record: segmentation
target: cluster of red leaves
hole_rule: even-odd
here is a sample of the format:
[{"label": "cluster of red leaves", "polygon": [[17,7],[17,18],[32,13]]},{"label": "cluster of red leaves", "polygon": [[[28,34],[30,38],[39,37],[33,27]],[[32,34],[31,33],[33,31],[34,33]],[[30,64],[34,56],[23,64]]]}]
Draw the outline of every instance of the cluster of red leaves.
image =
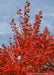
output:
[{"label": "cluster of red leaves", "polygon": [[[39,14],[35,15],[35,20],[33,25],[33,29],[31,23],[29,23],[29,17],[30,17],[28,13],[30,12],[29,5],[30,7],[30,3],[27,1],[26,0],[24,11],[24,16],[23,18],[21,11],[23,10],[19,9],[17,12],[17,15],[21,14],[20,15],[21,20],[19,26],[20,26],[22,30],[20,32],[18,31],[18,27],[17,27],[14,19],[12,19],[10,24],[13,32],[14,37],[13,39],[13,43],[11,42],[11,38],[9,38],[10,40],[10,46],[6,47],[4,43],[2,46],[4,48],[0,48],[0,75],[27,75],[25,74],[30,75],[34,75],[32,74],[36,75],[40,75],[35,73],[48,73],[49,75],[51,75],[49,74],[54,72],[54,40],[52,35],[50,35],[50,33],[47,28],[46,26],[43,32],[44,33],[39,33],[39,29],[41,22],[42,15],[42,11],[39,11]],[[21,59],[19,61],[18,58],[20,55]],[[46,74],[42,74],[44,75]]]}]

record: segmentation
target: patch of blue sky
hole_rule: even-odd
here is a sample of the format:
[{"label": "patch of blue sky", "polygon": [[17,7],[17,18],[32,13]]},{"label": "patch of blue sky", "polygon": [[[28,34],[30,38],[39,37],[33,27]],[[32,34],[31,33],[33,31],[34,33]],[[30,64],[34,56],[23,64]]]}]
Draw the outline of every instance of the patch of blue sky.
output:
[{"label": "patch of blue sky", "polygon": [[[16,8],[18,4],[19,8],[22,8],[22,13],[24,11],[25,0],[0,0],[0,46],[4,42],[5,43],[6,42],[6,45],[8,42],[7,41],[9,40],[9,36],[8,36],[10,33],[12,33],[11,28],[9,24],[10,24],[12,18],[15,18],[15,20],[17,21],[16,18],[17,18],[16,12],[17,12],[17,8]],[[54,0],[29,0],[30,3],[31,3],[31,5],[30,8],[31,10],[30,10],[30,21],[33,24],[34,23],[34,17],[35,17],[35,14],[38,14],[38,11],[41,10],[43,11],[43,14],[42,14],[43,15],[43,19],[42,19],[41,26],[40,27],[41,29],[40,30],[42,32],[45,27],[45,26],[48,26],[48,29],[50,30],[51,33],[52,34],[54,35],[53,33],[54,33]],[[17,25],[19,25],[19,22],[17,22],[18,24]],[[41,9],[41,8],[43,8]],[[4,38],[4,37],[6,37]]]}]

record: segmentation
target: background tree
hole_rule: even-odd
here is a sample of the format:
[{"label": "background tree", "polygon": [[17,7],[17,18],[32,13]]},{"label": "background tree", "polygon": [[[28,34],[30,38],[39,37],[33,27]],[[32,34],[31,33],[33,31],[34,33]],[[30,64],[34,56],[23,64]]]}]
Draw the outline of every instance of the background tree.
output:
[{"label": "background tree", "polygon": [[[21,30],[19,33],[18,27],[17,27],[14,19],[12,19],[10,24],[13,32],[13,42],[11,42],[11,38],[12,39],[10,36],[9,40],[10,38],[9,44],[10,42],[10,46],[6,47],[4,43],[2,46],[2,48],[0,48],[0,75],[27,75],[25,74],[29,75],[31,73],[49,73],[54,72],[54,40],[53,35],[50,35],[50,33],[47,28],[46,26],[43,32],[44,33],[39,33],[40,31],[39,32],[41,21],[42,15],[42,11],[38,11],[40,12],[36,15],[35,16],[35,20],[33,25],[31,25],[31,23],[29,23],[30,14],[29,16],[30,8],[29,10],[30,3],[28,1],[28,0],[25,2],[24,12],[24,16],[22,16],[22,9],[18,9],[17,11],[17,15],[21,16],[20,17],[20,22],[19,26],[21,29]],[[18,59],[20,56],[21,58],[20,60]]]}]

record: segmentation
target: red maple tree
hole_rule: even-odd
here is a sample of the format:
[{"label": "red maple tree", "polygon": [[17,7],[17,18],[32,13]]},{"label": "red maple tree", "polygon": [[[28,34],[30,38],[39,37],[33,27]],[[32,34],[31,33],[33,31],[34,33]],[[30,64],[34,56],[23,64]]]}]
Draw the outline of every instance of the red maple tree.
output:
[{"label": "red maple tree", "polygon": [[[10,41],[10,46],[6,47],[4,43],[2,46],[2,48],[0,48],[0,75],[27,75],[25,74],[30,75],[39,75],[39,73],[43,73],[43,75],[45,75],[45,73],[48,73],[50,75],[50,73],[54,73],[54,40],[53,35],[50,35],[50,33],[47,27],[47,25],[45,28],[43,32],[44,33],[39,33],[40,31],[39,32],[42,16],[42,11],[38,11],[40,12],[36,15],[35,16],[35,20],[33,25],[30,23],[29,22],[30,14],[29,16],[30,8],[29,10],[30,3],[27,1],[29,0],[27,0],[25,4],[24,11],[24,16],[22,16],[22,12],[21,11],[23,10],[19,9],[17,11],[17,15],[21,16],[20,17],[20,22],[19,26],[21,29],[21,30],[19,33],[18,27],[17,27],[14,19],[12,19],[10,24],[13,32],[13,42],[11,42],[11,38],[12,40],[11,36],[9,39],[10,39],[9,43]],[[21,57],[20,58],[20,59],[17,58]],[[17,7],[18,9],[18,6]]]}]

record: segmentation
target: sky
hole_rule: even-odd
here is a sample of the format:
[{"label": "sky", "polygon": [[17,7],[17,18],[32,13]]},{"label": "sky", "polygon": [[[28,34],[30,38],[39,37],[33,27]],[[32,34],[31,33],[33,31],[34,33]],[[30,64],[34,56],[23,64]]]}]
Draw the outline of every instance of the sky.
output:
[{"label": "sky", "polygon": [[[18,23],[17,26],[19,24],[18,19],[18,17],[16,13],[17,11],[17,7],[16,9],[17,6],[22,9],[22,13],[24,11],[25,1],[27,0],[0,0],[0,48],[3,42],[4,43],[8,46],[9,45],[9,41],[10,33],[12,33],[10,25],[10,23],[13,17]],[[30,22],[33,24],[34,23],[35,15],[38,14],[39,11],[42,10],[43,19],[42,20],[40,28],[40,32],[43,32],[43,28],[44,30],[45,26],[48,26],[49,32],[50,30],[51,35],[54,35],[53,32],[54,34],[54,0],[29,0],[30,4],[31,2],[30,9],[31,9],[30,12]]]}]

